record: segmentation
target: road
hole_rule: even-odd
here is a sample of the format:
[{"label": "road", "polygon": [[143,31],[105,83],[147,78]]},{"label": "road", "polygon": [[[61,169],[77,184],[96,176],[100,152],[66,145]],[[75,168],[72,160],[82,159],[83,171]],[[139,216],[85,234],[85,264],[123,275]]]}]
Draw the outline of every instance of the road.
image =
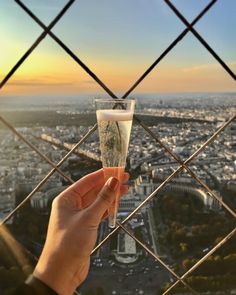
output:
[{"label": "road", "polygon": [[[162,266],[151,256],[143,249],[141,259],[132,264],[127,265],[121,264],[115,261],[110,252],[110,243],[108,240],[100,249],[99,255],[93,256],[91,267],[88,278],[80,289],[82,295],[86,293],[90,288],[95,289],[101,286],[104,290],[104,294],[111,295],[114,290],[116,295],[135,294],[156,295],[157,291],[166,283],[170,281],[170,276],[167,270]],[[146,210],[139,218],[144,221],[144,225],[142,227],[142,237],[141,241],[154,252],[158,250],[155,247],[155,242],[153,245],[152,230],[151,226],[152,222]],[[99,235],[99,241],[107,235],[109,231],[106,222],[103,222]]]},{"label": "road", "polygon": [[106,265],[101,268],[97,268],[93,266],[90,270],[88,278],[81,288],[82,295],[85,291],[85,290],[90,288],[91,286],[95,287],[104,286],[104,294],[112,294],[112,291],[116,291],[116,294],[137,294],[141,289],[145,295],[156,295],[157,291],[162,287],[164,283],[169,282],[169,276],[167,272],[160,267],[156,265],[155,261],[150,257],[146,256],[143,262],[135,268],[120,268],[116,266],[111,267]]}]

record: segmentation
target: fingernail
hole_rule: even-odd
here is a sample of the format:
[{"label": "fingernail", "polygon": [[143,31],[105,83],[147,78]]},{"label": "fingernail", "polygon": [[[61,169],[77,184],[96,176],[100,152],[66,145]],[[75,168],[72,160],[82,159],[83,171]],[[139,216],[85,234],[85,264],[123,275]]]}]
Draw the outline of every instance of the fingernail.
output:
[{"label": "fingernail", "polygon": [[130,174],[128,172],[124,172],[124,177],[128,179],[130,178]]},{"label": "fingernail", "polygon": [[112,177],[108,179],[107,186],[108,186],[110,190],[115,191],[117,190],[119,184],[119,180],[114,177]]}]

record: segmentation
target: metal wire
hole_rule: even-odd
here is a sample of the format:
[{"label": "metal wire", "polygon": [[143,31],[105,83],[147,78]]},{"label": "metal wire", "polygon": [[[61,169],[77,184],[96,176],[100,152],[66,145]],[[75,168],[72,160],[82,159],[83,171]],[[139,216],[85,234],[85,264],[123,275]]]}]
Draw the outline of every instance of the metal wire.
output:
[{"label": "metal wire", "polygon": [[156,260],[169,272],[179,281],[183,284],[194,294],[198,295],[200,293],[198,293],[194,290],[180,277],[166,264],[156,255],[144,244],[137,238],[125,227],[121,224],[122,223],[117,222],[118,226],[120,227],[131,237],[141,246],[143,247],[146,252],[147,252]]},{"label": "metal wire", "polygon": [[[20,59],[9,72],[1,82],[0,85],[0,90],[15,72],[38,45],[46,36],[48,33],[54,26],[69,8],[73,3],[76,0],[69,0],[68,2],[55,18],[49,25],[50,26],[46,27],[44,32],[40,34],[40,35],[37,39],[32,45]],[[16,3],[19,1],[15,0]]]},{"label": "metal wire", "polygon": [[235,228],[224,238],[214,247],[204,256],[188,270],[184,275],[170,286],[162,295],[164,295],[170,292],[180,281],[181,278],[181,282],[184,279],[197,268],[209,257],[214,253],[231,238],[235,235],[236,231],[236,228]]},{"label": "metal wire", "polygon": [[[116,228],[105,237],[104,240],[99,243],[94,249],[91,254],[94,254],[106,241],[110,239],[112,235],[116,233],[119,228],[133,217],[134,214],[136,213],[144,206],[156,195],[156,197],[160,196],[161,195],[157,195],[159,191],[177,175],[178,175],[180,171],[184,169],[186,164],[187,164],[200,154],[204,149],[204,148],[212,142],[213,142],[216,137],[235,119],[235,116],[233,116],[214,133],[199,149],[195,151],[195,153],[186,160],[183,164],[179,167],[160,184],[158,188],[151,193],[146,199],[127,216],[121,223],[117,223],[117,224]],[[234,211],[230,209],[227,205],[217,198],[226,209],[228,211],[235,217],[236,215]],[[136,241],[138,240],[135,236],[130,233],[130,234]],[[139,241],[141,246],[142,244],[143,243]],[[176,278],[179,275],[175,274]],[[162,264],[165,265],[164,261]],[[174,274],[173,270],[171,273]],[[215,246],[214,248],[218,249]]]},{"label": "metal wire", "polygon": [[[31,192],[15,209],[1,221],[0,226],[4,225],[25,203],[36,193],[51,176],[55,173],[56,169],[57,168],[53,168],[39,183]],[[92,129],[90,129],[82,139],[66,154],[56,166],[56,167],[60,167],[64,162],[66,160],[67,160],[70,155],[84,142],[97,128],[97,124],[95,125],[94,125]]]},{"label": "metal wire", "polygon": [[186,19],[179,11],[171,2],[170,0],[164,0],[166,3],[173,11],[184,24],[190,29],[193,34],[200,42],[212,55],[221,65],[231,77],[235,80],[236,80],[236,76],[232,71],[226,64],[219,56],[199,34],[191,25]]},{"label": "metal wire", "polygon": [[[197,150],[188,160],[184,162],[174,153],[165,145],[162,142],[137,116],[135,116],[135,120],[139,122],[139,123],[150,136],[178,162],[182,167],[186,169],[186,170],[192,178],[193,178],[202,186],[208,191],[210,195],[214,197],[218,202],[220,202],[223,207],[235,218],[236,218],[236,213],[222,200],[197,176],[187,165],[189,163],[195,158],[197,157],[202,150]],[[218,134],[226,128],[236,117],[236,115],[234,115],[224,124],[204,143],[203,148],[204,148],[213,142]]]},{"label": "metal wire", "polygon": [[[167,267],[168,270],[178,278],[179,278],[178,275],[177,275],[171,270]],[[184,282],[185,286],[186,284],[187,286],[190,290],[193,290],[191,291],[195,294],[197,294],[194,290],[190,289],[192,288],[190,287]],[[164,265],[166,264],[162,262],[163,266]],[[227,126],[221,126],[225,128]],[[220,131],[224,129],[222,127],[221,130],[218,131]],[[132,237],[136,239],[134,240],[137,240],[134,236]],[[138,242],[141,244],[142,244],[140,241]],[[6,125],[9,127],[7,123]],[[145,251],[147,248],[146,246]],[[160,258],[159,261],[161,261]],[[10,129],[12,129],[11,127]]]},{"label": "metal wire", "polygon": [[[127,231],[123,225],[139,210],[149,201],[174,177],[181,171],[184,169],[215,198],[219,201],[230,214],[236,217],[236,213],[231,208],[215,195],[205,183],[198,178],[187,165],[196,157],[200,154],[202,150],[212,142],[213,142],[217,135],[221,132],[235,119],[235,115],[220,128],[191,156],[184,162],[159,140],[155,134],[135,115],[135,119],[148,133],[152,138],[164,148],[166,152],[174,158],[180,165],[172,174],[168,176],[166,180],[153,192],[120,224],[93,250],[92,254],[98,249],[120,228]],[[44,31],[38,38],[30,48],[22,57],[10,71],[0,84],[0,90],[30,54],[45,37],[48,33],[92,78],[112,97],[117,99],[117,97],[91,70],[55,35],[51,31],[52,28],[63,15],[75,0],[69,1],[49,26],[45,26],[20,0],[15,0],[16,3],[42,27]],[[167,4],[181,20],[186,25],[186,29],[178,36],[160,56],[144,73],[122,97],[122,98],[126,98],[137,86],[170,51],[190,30],[195,36],[217,60],[228,73],[235,81],[235,75],[218,55],[213,50],[207,43],[196,31],[193,27],[200,18],[215,4],[216,0],[211,1],[199,15],[195,18],[193,22],[189,23],[170,1],[164,0]],[[1,225],[11,218],[50,177],[56,171],[64,177],[66,177],[60,169],[58,169],[62,164],[97,128],[96,123],[85,135],[57,165],[52,162],[35,147],[15,130],[13,126],[9,127],[6,121],[8,127],[20,138],[46,161],[50,164],[53,168],[35,188],[0,224]],[[154,254],[140,241],[130,233],[126,232],[135,239],[145,250],[162,264],[173,275],[178,279],[164,294],[166,294],[180,281],[184,284],[195,294],[197,294],[183,279],[196,268],[227,241],[235,232],[235,230],[228,235],[201,259],[188,271],[181,277],[179,277]],[[4,122],[1,117],[0,119]]]},{"label": "metal wire", "polygon": [[[80,59],[63,43],[54,33],[49,30],[48,32],[47,30],[48,35],[62,48],[66,51],[67,54],[87,72],[112,98],[117,98],[117,97],[91,70],[83,63],[81,59]],[[26,5],[19,0],[15,0],[24,11],[42,28],[43,28],[46,32],[47,28],[32,11],[30,11]]]},{"label": "metal wire", "polygon": [[2,121],[5,126],[6,126],[18,137],[24,142],[34,151],[44,160],[54,168],[56,169],[56,171],[68,181],[71,183],[74,183],[74,181],[57,167],[48,157],[41,153],[41,151],[30,142],[24,137],[8,122],[1,116],[0,117],[0,121]]},{"label": "metal wire", "polygon": [[[183,162],[183,165],[173,172],[150,196],[138,207],[121,223],[117,222],[117,227],[96,247],[92,253],[96,252],[120,227],[127,233],[147,251],[151,255],[157,260],[173,275],[177,278],[177,281],[162,294],[166,294],[180,281],[189,289],[194,293],[192,294],[197,294],[188,284],[183,281],[183,279],[195,269],[220,247],[230,238],[234,235],[235,229],[230,233],[213,248],[189,270],[180,278],[179,278],[177,274],[172,270],[157,256],[149,249],[139,240],[122,225],[127,222],[133,215],[151,199],[154,195],[158,193],[163,186],[167,183],[185,166]],[[213,141],[215,137],[229,125],[235,117],[235,115],[223,125],[200,149],[196,151],[195,156],[199,155],[199,154],[206,145]],[[230,213],[235,217],[235,213],[230,209]],[[184,162],[186,163],[190,162],[190,158]],[[194,156],[191,156],[191,160],[195,157]],[[222,200],[217,198],[219,202]],[[227,211],[228,209],[226,204]]]},{"label": "metal wire", "polygon": [[[230,124],[235,117],[234,115],[233,117],[223,124],[206,142],[198,149],[186,160],[184,161],[183,165],[180,162],[180,166],[169,175],[146,199],[138,206],[122,221],[122,225],[132,218],[134,214],[138,211],[147,203],[169,182],[180,172],[185,168],[184,165],[188,164],[191,161],[201,153],[207,145],[215,139],[218,135],[221,132]],[[107,237],[96,246],[92,252],[92,254],[98,250],[110,237],[112,235],[119,229],[118,225]],[[230,212],[229,213],[235,217],[236,215],[234,211],[232,210],[226,205],[226,210]]]},{"label": "metal wire", "polygon": [[133,91],[156,66],[174,47],[178,44],[189,31],[191,27],[193,27],[211,7],[215,4],[217,0],[212,0],[192,22],[188,27],[184,30],[180,34],[166,49],[154,62],[141,76],[130,88],[122,97],[125,98]]}]

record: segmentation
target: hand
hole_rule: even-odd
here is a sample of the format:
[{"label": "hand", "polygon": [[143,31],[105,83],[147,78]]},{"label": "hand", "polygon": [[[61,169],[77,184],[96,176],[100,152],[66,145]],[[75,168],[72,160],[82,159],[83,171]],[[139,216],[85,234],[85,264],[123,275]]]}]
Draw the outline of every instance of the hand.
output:
[{"label": "hand", "polygon": [[97,229],[102,219],[106,214],[107,210],[115,199],[116,192],[120,190],[120,196],[128,193],[128,186],[124,184],[128,181],[129,174],[124,172],[122,185],[116,178],[111,178],[104,184],[103,170],[101,169],[84,177],[72,185],[64,191],[57,197],[53,200],[52,208],[45,245],[40,258],[34,272],[34,276],[38,278],[61,295],[68,295],[73,294],[74,290],[84,281],[88,273],[90,261],[90,255],[95,245],[97,237]]}]

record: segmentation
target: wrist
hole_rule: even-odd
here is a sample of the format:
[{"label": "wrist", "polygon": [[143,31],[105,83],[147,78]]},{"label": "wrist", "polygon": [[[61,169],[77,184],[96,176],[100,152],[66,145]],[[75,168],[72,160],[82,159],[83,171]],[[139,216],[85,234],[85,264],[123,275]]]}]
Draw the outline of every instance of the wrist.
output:
[{"label": "wrist", "polygon": [[[46,284],[37,278],[33,275],[30,275],[25,282],[25,285],[29,286],[32,289],[30,289],[33,294],[38,294],[53,295],[57,295],[59,294],[52,289]],[[20,293],[21,295],[21,291],[19,289]],[[28,295],[28,292],[27,293]]]},{"label": "wrist", "polygon": [[[53,257],[55,255],[46,255],[42,254],[34,271],[33,275],[51,288],[60,295],[72,295],[78,286],[82,283],[83,279],[78,276],[79,270],[73,270],[72,265],[64,265],[57,256]],[[81,267],[77,266],[77,269]]]}]

